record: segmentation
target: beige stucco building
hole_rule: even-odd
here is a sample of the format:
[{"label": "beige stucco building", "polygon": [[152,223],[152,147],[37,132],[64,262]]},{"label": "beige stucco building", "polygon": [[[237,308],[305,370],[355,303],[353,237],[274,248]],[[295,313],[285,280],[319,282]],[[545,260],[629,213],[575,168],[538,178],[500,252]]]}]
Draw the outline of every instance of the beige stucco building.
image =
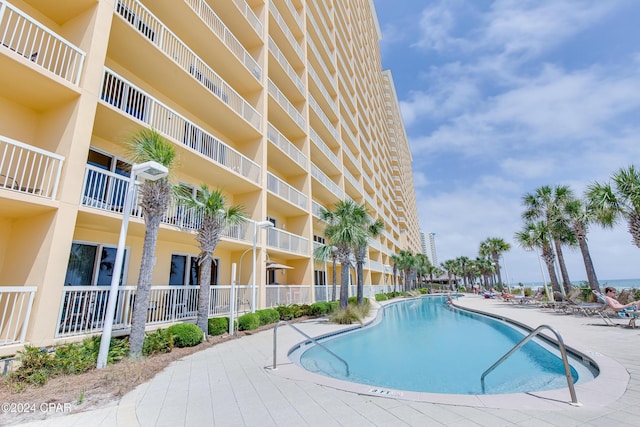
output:
[{"label": "beige stucco building", "polygon": [[[365,204],[372,217],[384,220],[385,232],[368,247],[365,283],[373,288],[391,285],[390,257],[401,249],[420,252],[420,237],[411,168],[411,157],[390,71],[382,71],[378,45],[380,34],[372,0],[72,0],[0,0],[0,316],[0,355],[13,353],[25,343],[42,347],[100,331],[122,217],[122,209],[131,163],[126,140],[142,128],[154,128],[176,147],[178,161],[170,180],[194,191],[202,183],[222,189],[232,204],[242,204],[253,221],[271,221],[275,227],[255,231],[251,222],[226,232],[214,255],[212,316],[228,313],[232,269],[236,271],[240,311],[250,309],[254,236],[256,240],[256,306],[260,308],[280,303],[304,303],[326,298],[323,285],[331,279],[331,263],[313,260],[313,247],[322,241],[323,225],[317,216],[318,209],[347,198]],[[172,203],[160,227],[148,321],[150,325],[189,318],[195,282],[197,214]],[[144,221],[134,207],[128,226],[122,294],[118,301],[116,325],[127,326],[141,258]]]}]

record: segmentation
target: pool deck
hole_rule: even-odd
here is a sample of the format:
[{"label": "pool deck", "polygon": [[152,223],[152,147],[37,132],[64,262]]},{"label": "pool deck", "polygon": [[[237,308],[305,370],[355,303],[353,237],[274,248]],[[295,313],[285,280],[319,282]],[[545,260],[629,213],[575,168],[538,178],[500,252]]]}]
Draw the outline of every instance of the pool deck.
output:
[{"label": "pool deck", "polygon": [[[175,362],[148,382],[141,385],[121,399],[100,409],[52,417],[22,425],[45,426],[262,426],[483,426],[638,426],[640,413],[640,329],[605,326],[600,318],[565,314],[473,295],[467,295],[455,301],[455,305],[512,319],[533,329],[545,323],[559,332],[567,346],[584,354],[598,364],[602,373],[593,381],[576,385],[576,394],[581,406],[571,406],[568,388],[549,392],[486,396],[468,396],[402,392],[346,383],[308,373],[286,359],[287,351],[305,338],[286,324],[278,328],[277,369],[273,370],[273,329],[220,344]],[[345,328],[319,319],[294,324],[311,337],[335,332]],[[473,357],[473,348],[469,348],[469,357]]]}]

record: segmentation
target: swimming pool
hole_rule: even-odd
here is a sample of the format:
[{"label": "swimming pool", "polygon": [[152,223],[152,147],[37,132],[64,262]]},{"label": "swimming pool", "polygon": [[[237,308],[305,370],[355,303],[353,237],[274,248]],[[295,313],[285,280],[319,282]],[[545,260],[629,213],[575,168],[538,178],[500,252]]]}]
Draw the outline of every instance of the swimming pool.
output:
[{"label": "swimming pool", "polygon": [[[348,372],[343,363],[316,345],[302,345],[289,355],[292,360],[309,371],[346,381],[399,390],[452,394],[491,394],[529,392],[566,388],[567,382],[561,358],[557,349],[542,340],[531,340],[486,377],[484,392],[480,380],[482,373],[521,340],[527,332],[523,332],[500,320],[448,307],[444,297],[425,297],[391,304],[383,308],[382,314],[373,325],[324,339],[321,343],[348,363]],[[574,382],[582,382],[595,378],[594,369],[569,354],[569,361]]]}]

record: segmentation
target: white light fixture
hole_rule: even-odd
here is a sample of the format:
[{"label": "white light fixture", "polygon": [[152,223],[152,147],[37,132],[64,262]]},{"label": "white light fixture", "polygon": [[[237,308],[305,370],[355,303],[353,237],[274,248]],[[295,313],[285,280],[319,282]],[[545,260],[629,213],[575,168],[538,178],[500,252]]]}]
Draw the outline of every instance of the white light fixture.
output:
[{"label": "white light fixture", "polygon": [[257,236],[258,230],[264,228],[270,228],[275,226],[271,221],[254,221],[253,246],[252,272],[252,305],[251,309],[252,313],[255,312],[257,303],[256,302],[256,264],[256,256]]},{"label": "white light fixture", "polygon": [[150,161],[139,164],[135,164],[132,166],[124,202],[122,223],[117,247],[109,293],[98,357],[97,362],[97,368],[100,369],[106,367],[117,300],[119,283],[122,269],[129,217],[132,209],[133,200],[133,196],[135,192],[136,178],[147,179],[153,181],[166,177],[168,174],[168,169],[160,163],[153,161]]}]

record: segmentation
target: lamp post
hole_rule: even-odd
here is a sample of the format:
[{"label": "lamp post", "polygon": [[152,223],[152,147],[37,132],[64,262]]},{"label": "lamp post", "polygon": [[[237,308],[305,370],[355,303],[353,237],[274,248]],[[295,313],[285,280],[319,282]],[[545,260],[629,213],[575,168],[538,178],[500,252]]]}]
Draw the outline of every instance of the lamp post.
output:
[{"label": "lamp post", "polygon": [[139,164],[135,164],[132,166],[124,202],[123,215],[118,244],[116,252],[106,311],[105,315],[104,324],[97,361],[97,368],[100,369],[105,367],[107,363],[107,359],[111,337],[119,284],[124,256],[126,237],[129,219],[132,207],[137,177],[143,179],[154,181],[168,176],[168,169],[160,163],[153,161],[149,161]]},{"label": "lamp post", "polygon": [[256,276],[255,272],[256,268],[256,258],[257,236],[258,230],[263,228],[267,228],[274,227],[274,224],[270,221],[254,221],[253,246],[252,271],[252,308],[251,313],[255,312],[256,302]]}]

